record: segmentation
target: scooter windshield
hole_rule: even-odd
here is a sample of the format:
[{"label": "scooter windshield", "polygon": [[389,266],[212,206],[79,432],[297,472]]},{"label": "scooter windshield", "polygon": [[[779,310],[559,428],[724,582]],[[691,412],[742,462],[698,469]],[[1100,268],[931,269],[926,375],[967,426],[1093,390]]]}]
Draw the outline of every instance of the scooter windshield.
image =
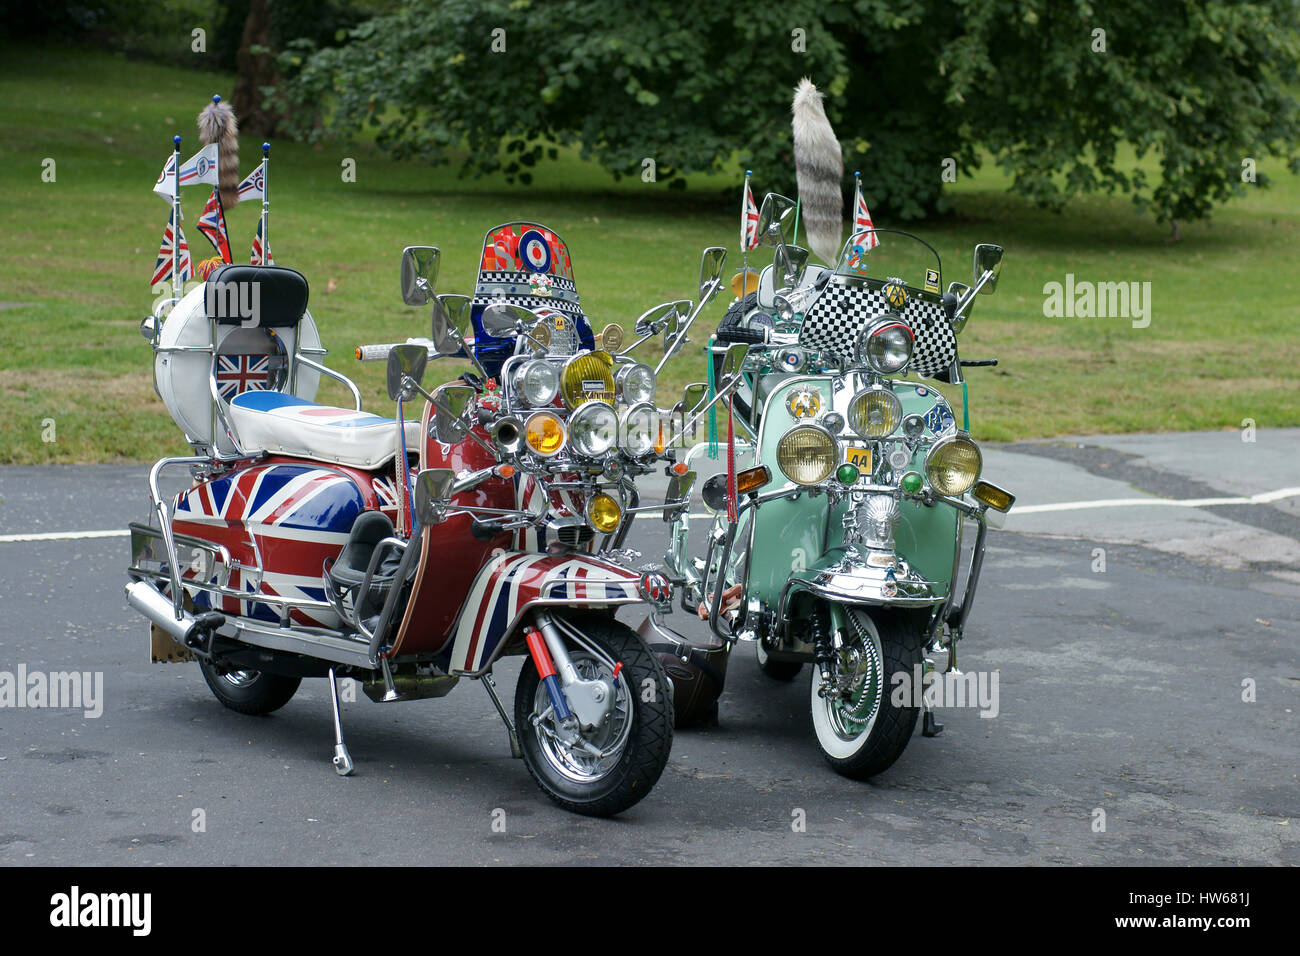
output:
[{"label": "scooter windshield", "polygon": [[497,375],[502,364],[514,351],[514,338],[497,338],[486,334],[481,322],[482,310],[496,303],[522,306],[540,315],[550,330],[550,353],[569,354],[594,347],[594,338],[580,305],[567,244],[552,230],[535,222],[517,221],[494,227],[485,235],[470,316],[474,326],[476,355],[490,375]]},{"label": "scooter windshield", "polygon": [[899,279],[911,290],[939,295],[942,288],[941,262],[938,252],[922,239],[909,233],[887,229],[864,230],[851,235],[840,253],[835,270],[836,274],[861,278],[869,278],[884,282],[890,279]]},{"label": "scooter windshield", "polygon": [[957,359],[956,335],[941,306],[941,267],[938,252],[921,238],[895,230],[869,230],[852,235],[841,253],[831,280],[807,309],[801,322],[798,342],[803,347],[832,354],[851,364],[865,361],[860,348],[863,335],[882,317],[906,322],[913,334],[914,346],[909,370],[927,376],[944,375]]}]

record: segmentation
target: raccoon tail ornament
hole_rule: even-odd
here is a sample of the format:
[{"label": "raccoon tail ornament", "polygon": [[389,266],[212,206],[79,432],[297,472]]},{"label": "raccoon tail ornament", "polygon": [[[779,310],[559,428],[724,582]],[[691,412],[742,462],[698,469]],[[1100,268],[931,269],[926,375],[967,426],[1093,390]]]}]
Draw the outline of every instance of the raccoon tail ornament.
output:
[{"label": "raccoon tail ornament", "polygon": [[222,205],[225,209],[230,209],[239,202],[238,186],[240,181],[238,169],[238,125],[233,111],[229,105],[221,102],[221,96],[213,96],[213,102],[202,110],[197,120],[200,141],[205,145],[217,143],[219,158],[219,192]]},{"label": "raccoon tail ornament", "polygon": [[809,79],[803,78],[796,89],[792,106],[793,147],[798,191],[807,234],[808,244],[812,251],[825,262],[832,264],[836,261],[841,245],[843,198],[841,187],[843,172],[842,150],[825,113],[821,94]]}]

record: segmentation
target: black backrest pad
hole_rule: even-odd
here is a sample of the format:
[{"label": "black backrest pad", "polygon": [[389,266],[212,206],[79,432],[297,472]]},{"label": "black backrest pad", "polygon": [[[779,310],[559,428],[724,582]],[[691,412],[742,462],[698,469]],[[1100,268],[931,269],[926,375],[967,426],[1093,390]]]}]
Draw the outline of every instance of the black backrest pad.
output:
[{"label": "black backrest pad", "polygon": [[224,265],[211,274],[205,285],[205,309],[207,317],[221,324],[250,324],[270,328],[282,328],[296,325],[306,310],[308,301],[308,284],[304,276],[295,270],[278,266]]}]

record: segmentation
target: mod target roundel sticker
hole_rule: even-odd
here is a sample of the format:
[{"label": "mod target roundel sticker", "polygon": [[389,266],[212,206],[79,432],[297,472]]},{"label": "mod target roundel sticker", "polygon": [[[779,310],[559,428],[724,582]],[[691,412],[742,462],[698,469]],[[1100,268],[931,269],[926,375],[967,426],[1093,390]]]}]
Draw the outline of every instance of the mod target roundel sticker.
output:
[{"label": "mod target roundel sticker", "polygon": [[520,258],[525,268],[531,272],[546,273],[551,270],[551,251],[549,245],[541,233],[536,230],[527,230],[520,239],[518,249]]}]

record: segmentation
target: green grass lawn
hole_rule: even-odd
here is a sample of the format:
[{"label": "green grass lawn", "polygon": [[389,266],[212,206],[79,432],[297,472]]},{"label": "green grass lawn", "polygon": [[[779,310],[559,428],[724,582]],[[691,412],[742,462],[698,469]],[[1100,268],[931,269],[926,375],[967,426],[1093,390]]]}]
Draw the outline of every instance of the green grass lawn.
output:
[{"label": "green grass lawn", "polygon": [[[1300,424],[1299,275],[1293,265],[1300,242],[1300,179],[1266,157],[1256,159],[1277,184],[1219,210],[1211,224],[1183,225],[1183,242],[1167,243],[1168,229],[1136,214],[1126,198],[1081,200],[1060,216],[1036,210],[1006,191],[1006,179],[990,168],[952,187],[958,215],[914,228],[944,255],[945,279],[966,279],[975,242],[999,241],[1008,252],[998,291],[980,300],[961,340],[965,358],[999,357],[1000,368],[969,372],[975,437],[1000,440],[1073,433],[1239,427],[1245,417],[1264,427]],[[7,48],[0,56],[0,463],[143,461],[188,450],[152,389],[151,352],[136,330],[152,301],[148,282],[169,209],[150,189],[179,132],[186,158],[198,147],[194,117],[214,92],[229,96],[232,77],[149,65],[97,53]],[[470,291],[484,231],[500,221],[532,218],[552,226],[569,244],[584,308],[598,329],[611,320],[628,327],[642,310],[665,299],[693,296],[701,248],[726,244],[738,266],[738,182],[699,179],[685,192],[613,177],[570,154],[537,170],[532,186],[508,186],[502,178],[459,179],[454,169],[391,162],[367,145],[344,148],[275,143],[271,169],[273,248],[277,263],[302,270],[312,284],[311,308],[331,355],[327,361],[359,381],[368,408],[384,411],[383,368],[354,361],[354,345],[427,334],[428,312],[402,306],[396,285],[401,247],[422,242],[443,249],[440,291]],[[1070,273],[1078,280],[1151,282],[1151,326],[1135,330],[1127,319],[1045,319],[1043,285]],[[227,211],[236,261],[246,256],[259,211],[251,204]],[[698,351],[672,366],[661,385],[661,405],[686,382],[704,377]],[[207,196],[205,187],[185,190],[187,237],[198,258],[211,251],[193,225]],[[258,141],[242,141],[241,172],[251,171],[260,156]],[[696,327],[700,343],[726,307],[719,299]],[[343,159],[356,160],[356,183],[342,182]],[[56,182],[41,181],[46,157],[56,162]],[[320,400],[344,402],[343,390],[327,385]],[[429,379],[453,377],[449,364],[434,366]]]}]

